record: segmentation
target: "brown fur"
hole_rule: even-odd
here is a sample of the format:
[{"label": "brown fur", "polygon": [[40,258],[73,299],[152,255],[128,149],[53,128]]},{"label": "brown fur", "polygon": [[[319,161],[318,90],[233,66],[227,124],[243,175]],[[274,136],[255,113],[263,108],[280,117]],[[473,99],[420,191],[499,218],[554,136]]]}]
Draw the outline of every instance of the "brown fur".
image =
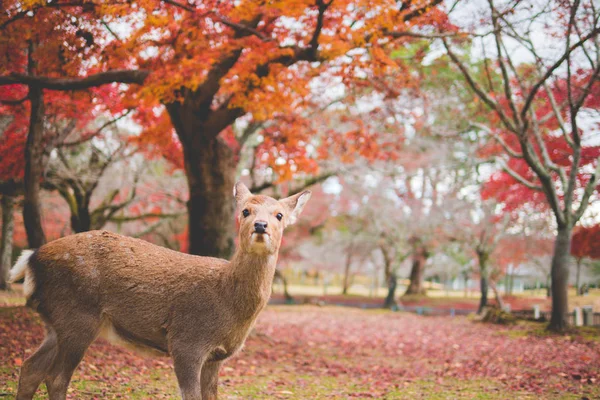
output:
[{"label": "brown fur", "polygon": [[[286,225],[293,222],[310,196],[310,192],[305,192],[280,201],[264,196],[252,196],[243,184],[238,183],[234,191],[240,213],[239,246],[231,261],[185,254],[170,250],[139,240],[104,231],[94,231],[65,237],[41,247],[29,258],[28,267],[35,285],[27,303],[41,314],[47,326],[47,336],[41,348],[22,365],[17,399],[31,399],[40,383],[46,381],[51,400],[64,399],[71,376],[88,346],[99,334],[150,353],[171,355],[182,395],[185,400],[216,399],[218,372],[223,361],[237,352],[242,346],[256,318],[268,301],[283,230]],[[267,235],[257,235],[254,231],[255,221],[267,222]],[[240,214],[245,208],[251,213],[247,218]],[[277,219],[277,212],[284,215],[282,222]]]}]

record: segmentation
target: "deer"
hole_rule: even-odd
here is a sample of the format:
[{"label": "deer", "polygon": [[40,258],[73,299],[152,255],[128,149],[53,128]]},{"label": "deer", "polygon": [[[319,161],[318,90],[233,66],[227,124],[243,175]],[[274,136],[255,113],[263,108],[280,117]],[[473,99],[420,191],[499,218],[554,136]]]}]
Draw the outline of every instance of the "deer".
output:
[{"label": "deer", "polygon": [[253,195],[243,183],[237,182],[233,190],[238,212],[238,244],[230,261],[181,253],[140,240],[104,231],[93,231],[67,236],[48,243],[35,250],[25,250],[11,269],[10,281],[24,280],[23,289],[29,306],[40,315],[45,325],[46,335],[40,347],[21,365],[16,400],[32,399],[40,384],[45,381],[50,400],[64,400],[73,374],[91,343],[101,337],[152,356],[171,356],[182,400],[217,400],[218,375],[223,362],[240,351],[258,316],[269,300],[284,228],[296,222],[311,194],[309,189],[281,200],[263,195]]}]

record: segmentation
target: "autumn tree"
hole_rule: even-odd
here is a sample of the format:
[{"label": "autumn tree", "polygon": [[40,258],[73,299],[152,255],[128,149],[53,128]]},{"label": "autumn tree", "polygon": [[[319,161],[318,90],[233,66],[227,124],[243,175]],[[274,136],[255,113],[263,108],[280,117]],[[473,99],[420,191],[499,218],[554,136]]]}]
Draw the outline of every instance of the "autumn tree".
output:
[{"label": "autumn tree", "polygon": [[[68,142],[64,142],[57,146],[54,157],[50,160],[43,183],[43,188],[53,191],[57,191],[69,207],[71,230],[76,233],[103,228],[108,222],[124,218],[116,216],[136,200],[136,191],[142,166],[132,160],[137,149],[128,142],[128,138],[123,135],[112,136],[104,134],[101,140],[98,134],[84,141],[73,139]],[[119,187],[109,190],[97,204],[92,204],[92,198],[99,195],[99,186],[104,177],[118,166],[125,171],[132,171],[131,176],[129,188]],[[142,214],[136,218],[153,217],[161,217],[162,213],[155,213],[148,215]],[[135,220],[133,216],[127,220]]]},{"label": "autumn tree", "polygon": [[[585,130],[580,126],[585,115],[593,115],[598,99],[598,76],[600,72],[598,37],[600,30],[598,23],[600,12],[593,1],[560,2],[551,0],[540,3],[513,1],[500,3],[489,0],[486,9],[475,7],[471,10],[477,14],[479,23],[465,28],[477,36],[472,45],[480,50],[485,60],[483,71],[476,70],[461,57],[455,44],[448,38],[442,39],[448,55],[463,75],[465,82],[490,111],[489,124],[477,125],[476,129],[485,131],[496,144],[498,160],[506,176],[529,191],[544,197],[554,216],[557,230],[552,267],[552,317],[548,329],[562,332],[567,326],[568,301],[567,290],[569,269],[568,260],[572,229],[585,212],[590,201],[597,191],[600,164],[597,159],[600,149],[588,143]],[[525,63],[515,57],[516,49],[528,54],[533,63]],[[545,36],[542,43],[534,38],[535,31]],[[500,81],[484,78],[500,74]]]},{"label": "autumn tree", "polygon": [[[171,126],[182,145],[189,190],[188,210],[190,251],[197,254],[227,256],[233,245],[233,225],[223,222],[232,220],[233,206],[230,194],[235,178],[240,138],[232,136],[231,126],[242,117],[256,124],[293,111],[309,98],[308,84],[319,75],[343,82],[346,86],[380,74],[390,69],[403,69],[402,63],[390,61],[386,54],[401,46],[420,31],[448,25],[440,0],[395,3],[383,2],[376,7],[371,2],[340,0],[334,1],[314,0],[289,3],[273,2],[178,2],[171,0],[104,4],[82,1],[58,1],[49,3],[9,1],[3,3],[0,30],[3,36],[0,85],[26,85],[31,114],[28,152],[36,152],[43,118],[44,94],[47,90],[72,91],[116,82],[129,84],[126,100],[137,108],[136,118],[145,128],[147,141],[171,140]],[[37,188],[34,177],[41,176],[38,168],[27,174],[26,199],[33,198]],[[285,137],[294,146],[300,145],[293,136],[274,128],[268,137]],[[403,82],[410,80],[410,74],[404,74]]]},{"label": "autumn tree", "polygon": [[[116,102],[113,96],[117,93],[110,87],[96,89],[91,93],[77,93],[51,92],[46,97],[47,105],[39,104],[43,111],[39,111],[41,120],[32,124],[30,120],[33,116],[30,101],[34,95],[28,92],[21,85],[0,85],[0,115],[7,120],[0,138],[0,181],[4,182],[3,187],[13,186],[24,193],[23,212],[29,247],[38,247],[45,242],[46,236],[41,222],[42,218],[39,208],[39,194],[44,175],[53,150],[74,132],[85,133],[89,138],[94,135],[88,129],[93,121],[101,115],[104,110],[99,104],[110,104]],[[118,106],[110,110],[115,113],[123,112]],[[82,108],[88,111],[81,114]],[[18,57],[13,60],[18,63]],[[94,133],[100,133],[101,128]]]},{"label": "autumn tree", "polygon": [[575,286],[577,294],[581,296],[581,269],[584,258],[595,259],[600,259],[600,225],[595,225],[590,227],[580,226],[575,228],[572,238],[571,245],[571,254],[576,260],[576,281]]},{"label": "autumn tree", "polygon": [[461,213],[457,213],[457,217],[462,214],[462,218],[456,218],[460,221],[458,229],[453,230],[453,239],[460,241],[471,250],[477,261],[478,271],[480,282],[480,301],[477,313],[480,314],[488,304],[488,289],[492,286],[495,293],[497,293],[495,286],[497,278],[504,272],[493,264],[498,264],[497,255],[498,245],[506,234],[506,230],[510,220],[507,215],[503,216],[498,213],[498,208],[494,201],[484,201],[478,198],[474,203],[472,208],[465,210]]}]

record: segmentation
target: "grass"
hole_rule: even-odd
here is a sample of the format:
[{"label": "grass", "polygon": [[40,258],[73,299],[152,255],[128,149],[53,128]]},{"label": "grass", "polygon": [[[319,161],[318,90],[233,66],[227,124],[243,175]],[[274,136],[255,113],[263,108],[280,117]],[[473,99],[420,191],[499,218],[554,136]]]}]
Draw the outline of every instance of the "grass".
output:
[{"label": "grass", "polygon": [[[520,322],[515,326],[505,327],[476,322],[460,317],[422,317],[412,314],[375,310],[371,311],[336,307],[294,306],[272,306],[263,312],[243,352],[225,364],[220,376],[220,399],[227,399],[424,399],[567,399],[600,398],[600,336],[597,329],[576,329],[567,337],[548,334],[541,323]],[[75,374],[67,396],[72,399],[178,399],[178,391],[171,363],[168,359],[147,359],[100,341],[92,345]],[[0,396],[12,400],[16,391],[19,365],[41,341],[44,332],[36,314],[23,307],[0,306]],[[47,399],[44,388],[40,388],[34,399]]]}]

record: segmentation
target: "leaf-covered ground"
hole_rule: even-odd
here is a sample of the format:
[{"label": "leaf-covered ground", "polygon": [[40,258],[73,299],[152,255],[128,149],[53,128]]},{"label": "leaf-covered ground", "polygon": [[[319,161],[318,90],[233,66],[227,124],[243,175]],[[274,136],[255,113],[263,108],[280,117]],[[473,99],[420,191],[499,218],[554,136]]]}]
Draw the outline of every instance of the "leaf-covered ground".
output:
[{"label": "leaf-covered ground", "polygon": [[[506,327],[473,322],[463,317],[421,317],[413,314],[313,306],[278,306],[268,308],[262,314],[242,353],[228,362],[222,372],[220,391],[223,399],[353,399],[375,398],[396,399],[564,399],[600,398],[600,341],[593,331],[580,335],[561,337],[543,335],[536,324]],[[166,359],[147,359],[99,340],[92,346],[75,374],[70,393],[71,399],[177,399],[177,389],[170,361]],[[19,364],[37,347],[43,336],[43,327],[34,313],[23,307],[3,307],[0,311],[0,392],[10,400],[15,392]],[[37,398],[46,398],[43,388]]]}]

